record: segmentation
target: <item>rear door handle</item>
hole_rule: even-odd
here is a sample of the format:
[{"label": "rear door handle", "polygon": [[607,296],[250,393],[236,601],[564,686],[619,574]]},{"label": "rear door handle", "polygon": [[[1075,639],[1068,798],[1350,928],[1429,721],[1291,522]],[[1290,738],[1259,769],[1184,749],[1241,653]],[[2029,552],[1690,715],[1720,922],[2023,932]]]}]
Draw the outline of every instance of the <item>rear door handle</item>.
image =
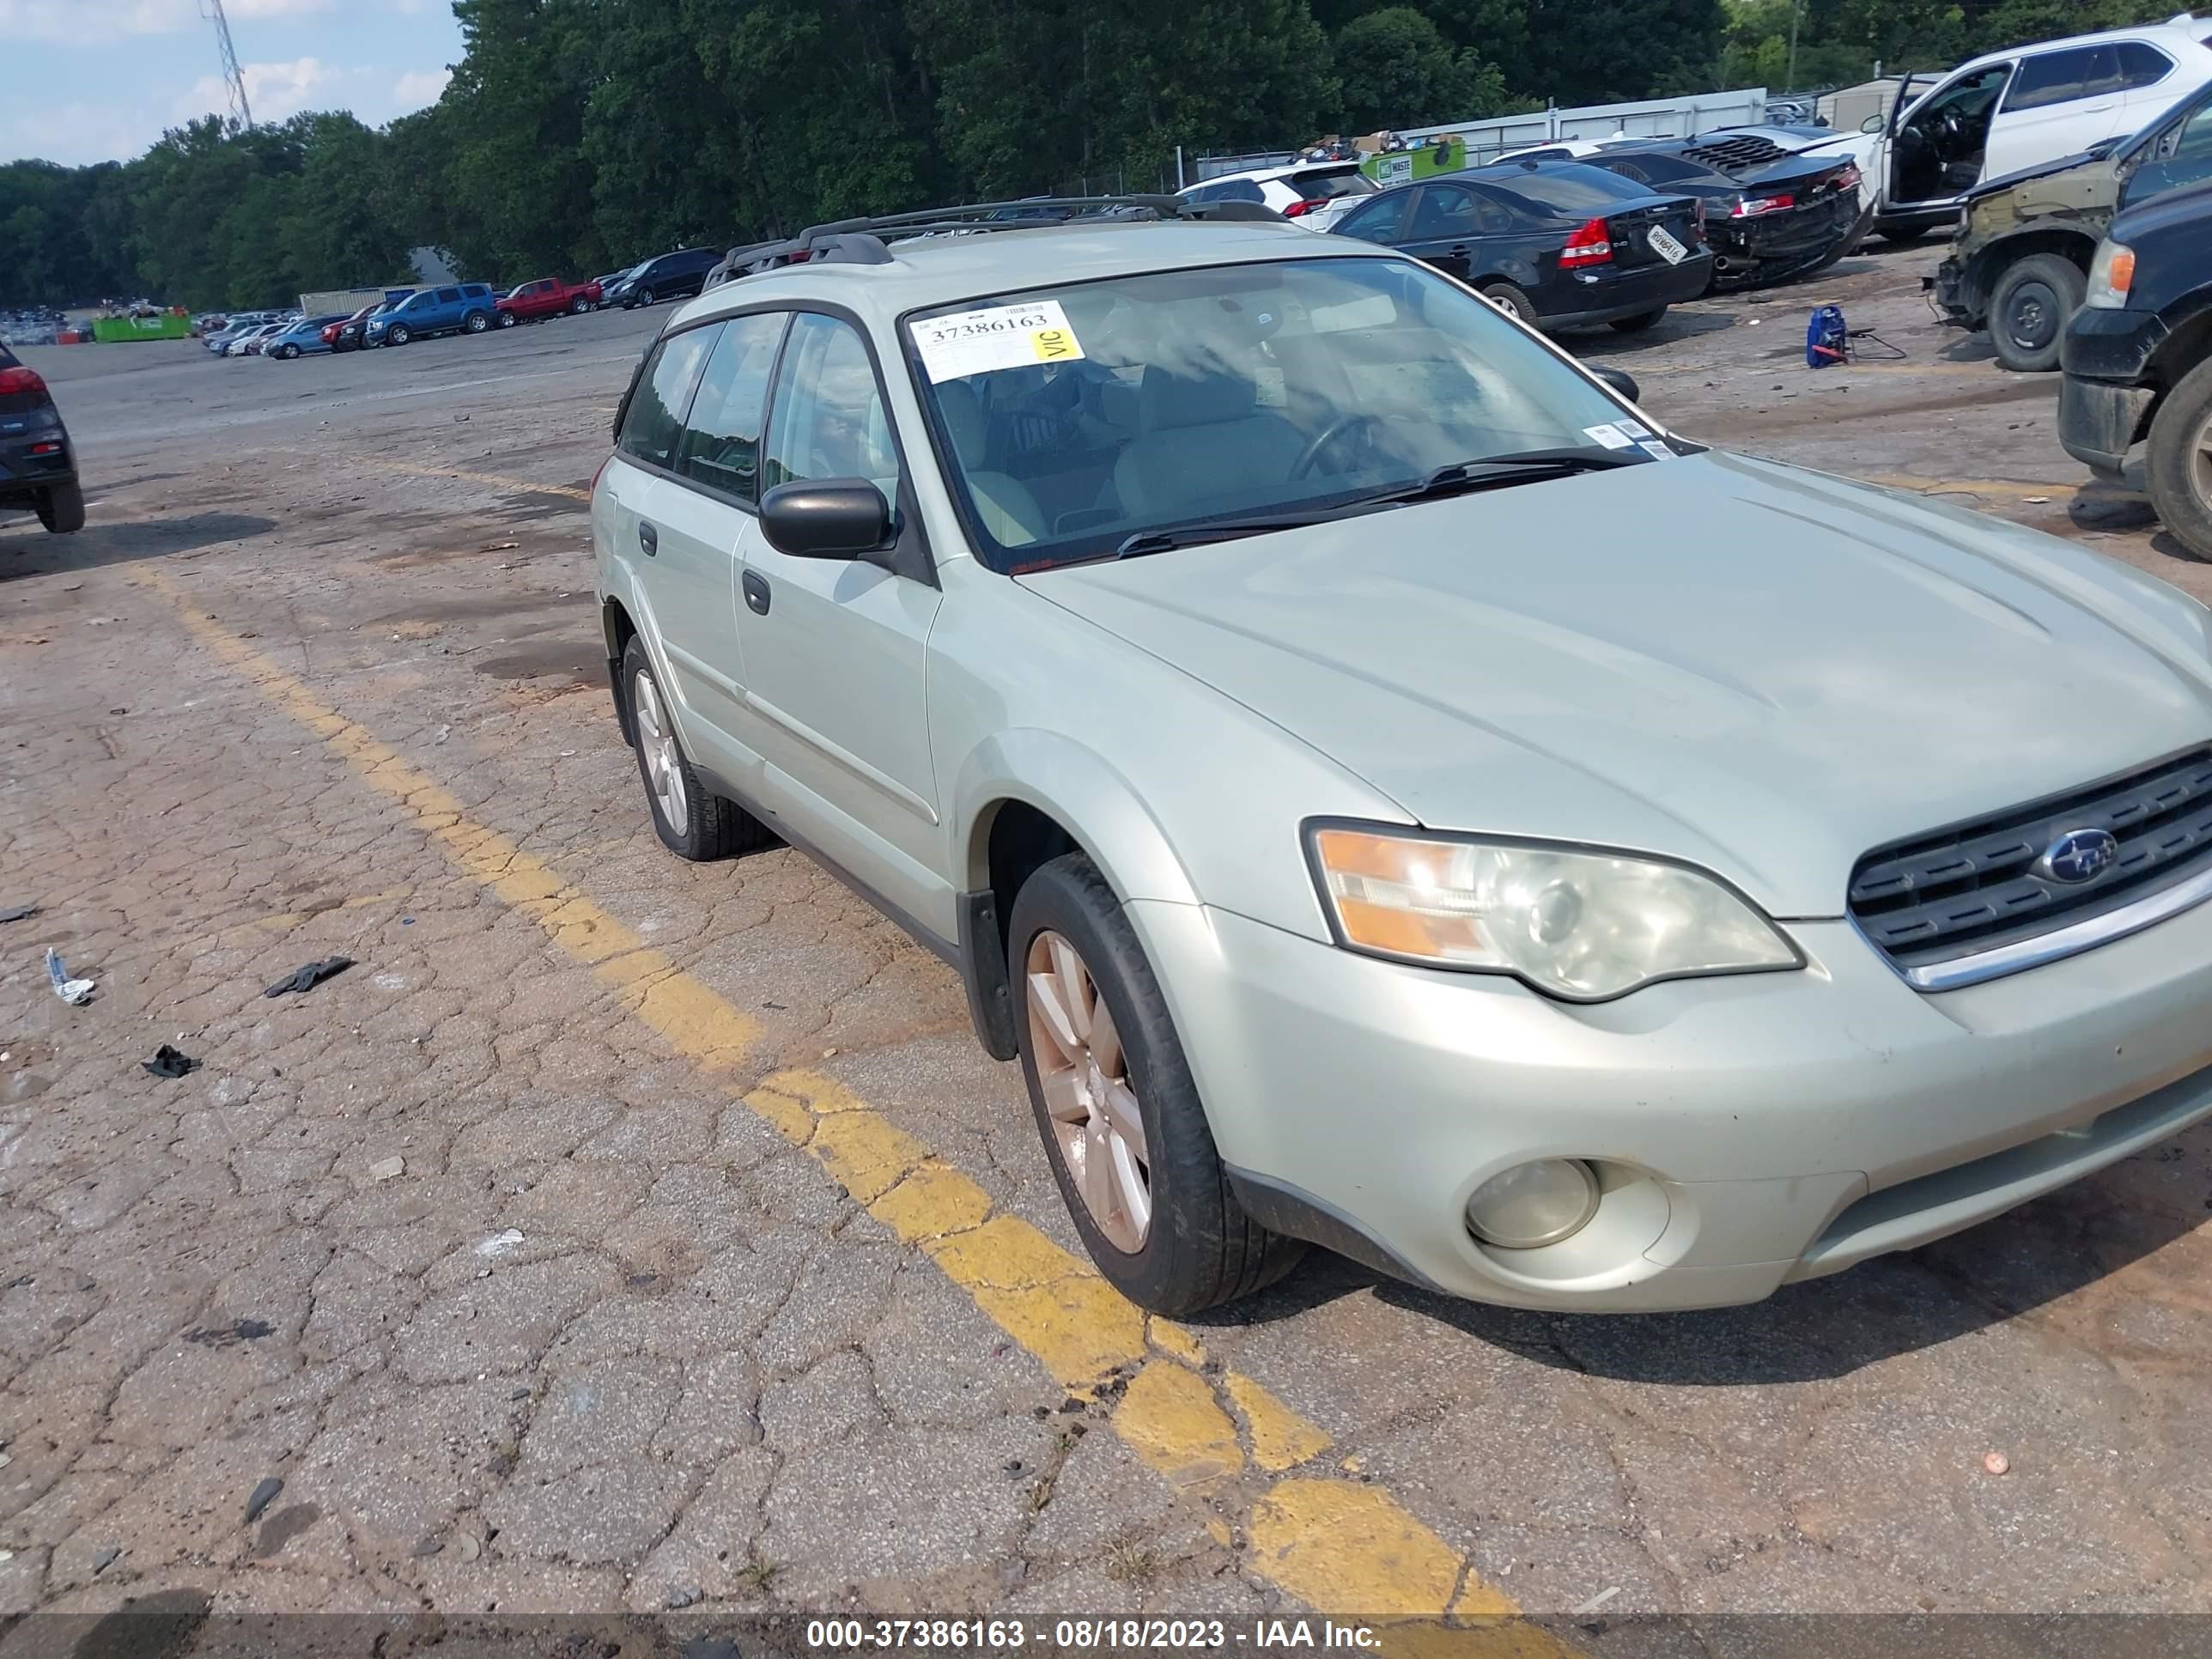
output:
[{"label": "rear door handle", "polygon": [[658,535],[655,526],[649,522],[641,520],[639,524],[638,535],[641,548],[648,556],[657,555]]},{"label": "rear door handle", "polygon": [[748,607],[757,614],[764,616],[769,613],[771,603],[771,590],[769,582],[757,572],[747,570],[741,575],[741,585]]}]

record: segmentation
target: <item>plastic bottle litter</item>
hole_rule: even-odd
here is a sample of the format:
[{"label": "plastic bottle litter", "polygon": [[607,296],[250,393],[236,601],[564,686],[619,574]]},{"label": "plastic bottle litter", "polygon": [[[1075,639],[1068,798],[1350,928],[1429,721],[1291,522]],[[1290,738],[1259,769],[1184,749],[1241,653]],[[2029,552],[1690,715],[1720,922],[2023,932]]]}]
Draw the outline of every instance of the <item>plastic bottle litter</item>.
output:
[{"label": "plastic bottle litter", "polygon": [[89,979],[70,978],[63,959],[55,949],[49,947],[46,955],[46,965],[49,978],[56,994],[67,1004],[74,1006],[81,1005],[89,999],[95,988],[95,981]]}]

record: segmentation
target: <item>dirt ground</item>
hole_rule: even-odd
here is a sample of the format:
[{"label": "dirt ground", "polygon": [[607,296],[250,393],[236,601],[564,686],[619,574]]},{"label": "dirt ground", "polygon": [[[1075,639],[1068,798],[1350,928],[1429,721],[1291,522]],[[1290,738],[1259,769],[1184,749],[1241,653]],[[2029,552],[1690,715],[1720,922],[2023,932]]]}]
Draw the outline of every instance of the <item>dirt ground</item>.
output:
[{"label": "dirt ground", "polygon": [[[1437,1299],[1322,1255],[1256,1302],[1179,1327],[1136,1318],[1080,1262],[1013,1070],[981,1054],[952,974],[795,853],[686,867],[659,847],[605,689],[584,507],[617,396],[662,310],[286,364],[210,360],[193,343],[35,350],[84,453],[91,523],[71,538],[0,520],[0,902],[40,907],[0,934],[0,1610],[102,1609],[166,1589],[252,1610],[716,1608],[1402,1613],[2206,1610],[2212,1595],[2212,1439],[2203,1357],[2212,1330],[2212,1137],[2201,1132],[1955,1239],[1727,1312],[1637,1318],[1541,1316]],[[1574,349],[1638,375],[1646,407],[1690,435],[1952,498],[2093,545],[2212,599],[2207,570],[2154,532],[2083,530],[2068,511],[2083,472],[2056,445],[2056,377],[2008,377],[1920,301],[1935,245],[1857,257],[1802,289],[1680,308],[1648,337],[1576,336]],[[1906,355],[1814,374],[1801,360],[1806,311],[1829,298]],[[263,995],[283,973],[336,953],[356,964],[304,994]],[[46,987],[47,945],[99,989],[73,1009]],[[140,1065],[166,1042],[202,1062],[174,1081]]]}]

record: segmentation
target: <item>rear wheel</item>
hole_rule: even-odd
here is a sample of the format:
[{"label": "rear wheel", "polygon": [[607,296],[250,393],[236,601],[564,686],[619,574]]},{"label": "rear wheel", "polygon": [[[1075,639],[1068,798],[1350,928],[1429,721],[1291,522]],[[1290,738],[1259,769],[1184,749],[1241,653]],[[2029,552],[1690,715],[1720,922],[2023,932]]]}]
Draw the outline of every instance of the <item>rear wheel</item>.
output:
[{"label": "rear wheel", "polygon": [[2150,495],[2164,526],[2197,557],[2212,562],[2212,360],[2206,361],[2187,374],[2166,397],[2155,418],[2148,438],[2147,469]]},{"label": "rear wheel", "polygon": [[1538,325],[1538,314],[1533,301],[1523,290],[1509,283],[1498,282],[1484,286],[1480,290],[1485,297],[1516,317],[1523,323],[1533,328]]},{"label": "rear wheel", "polygon": [[489,319],[484,313],[479,311],[470,313],[465,321],[464,327],[466,332],[472,334],[483,333],[489,326]]},{"label": "rear wheel", "polygon": [[71,533],[82,529],[85,522],[85,505],[81,486],[72,483],[48,486],[40,493],[36,507],[37,514],[44,528],[52,533]]},{"label": "rear wheel", "polygon": [[1649,312],[1626,318],[1613,319],[1609,325],[1614,331],[1625,333],[1637,332],[1650,329],[1662,320],[1666,314],[1668,307],[1662,306]]},{"label": "rear wheel", "polygon": [[498,313],[498,325],[501,329],[511,328],[516,325],[518,319],[512,311],[502,311]]},{"label": "rear wheel", "polygon": [[2022,258],[2005,269],[1994,286],[1989,312],[1989,328],[1996,355],[2003,367],[2016,372],[2046,372],[2058,368],[2064,326],[2087,295],[2084,271],[2063,254],[2043,252]]},{"label": "rear wheel", "polygon": [[775,844],[778,838],[759,819],[708,790],[684,753],[665,694],[639,637],[632,636],[623,656],[623,683],[630,714],[638,761],[656,831],[665,846],[679,857],[692,861],[708,861],[732,857]]},{"label": "rear wheel", "polygon": [[1243,1212],[1231,1190],[1165,1002],[1122,906],[1087,856],[1072,852],[1041,866],[1020,888],[1011,916],[1009,958],[1021,971],[1020,1056],[1033,1109],[1065,1203],[1099,1272],[1132,1302],[1158,1313],[1187,1315],[1249,1293],[1282,1276],[1303,1253],[1303,1244],[1267,1232]]}]

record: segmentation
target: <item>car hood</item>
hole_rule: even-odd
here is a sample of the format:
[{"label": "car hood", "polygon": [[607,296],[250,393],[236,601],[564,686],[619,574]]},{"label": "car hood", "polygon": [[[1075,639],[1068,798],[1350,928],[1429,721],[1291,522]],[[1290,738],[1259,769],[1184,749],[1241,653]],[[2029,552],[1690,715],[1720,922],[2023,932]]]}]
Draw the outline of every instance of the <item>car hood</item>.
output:
[{"label": "car hood", "polygon": [[2073,545],[1957,508],[1792,468],[1710,453],[1381,512],[1292,532],[1023,576],[1024,586],[1266,717],[1395,801],[1411,820],[1436,828],[1587,842],[1667,854],[1721,871],[1779,917],[1840,915],[1850,867],[1869,848],[2118,773],[2212,738],[2212,677],[2203,609],[2167,587]]}]

